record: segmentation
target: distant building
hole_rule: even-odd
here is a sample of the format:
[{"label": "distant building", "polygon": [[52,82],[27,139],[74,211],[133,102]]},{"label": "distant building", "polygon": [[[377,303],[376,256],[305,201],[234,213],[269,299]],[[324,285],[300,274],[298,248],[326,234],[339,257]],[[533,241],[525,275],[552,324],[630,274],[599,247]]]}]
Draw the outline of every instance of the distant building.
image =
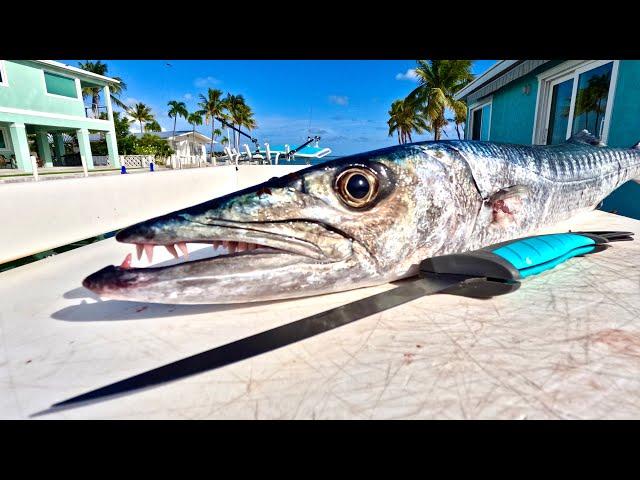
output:
[{"label": "distant building", "polygon": [[[145,132],[167,140],[176,153],[172,156],[172,161],[178,161],[180,165],[191,164],[198,164],[206,162],[207,158],[207,146],[211,144],[211,138],[197,131],[195,133],[190,130],[177,130],[173,137],[173,131],[161,132]],[[134,133],[133,135],[139,138],[143,135],[140,133]]]},{"label": "distant building", "polygon": [[[44,166],[65,165],[64,133],[77,139],[79,153],[85,160],[89,169],[94,168],[89,137],[89,130],[104,132],[110,160],[113,166],[119,167],[119,162],[109,87],[119,82],[111,78],[95,74],[51,60],[0,60],[0,168],[12,167],[27,172],[33,171],[27,134],[36,134],[37,153]],[[101,99],[104,104],[98,106],[95,112],[90,105],[84,105],[82,93],[83,87],[98,87],[102,89]]]}]

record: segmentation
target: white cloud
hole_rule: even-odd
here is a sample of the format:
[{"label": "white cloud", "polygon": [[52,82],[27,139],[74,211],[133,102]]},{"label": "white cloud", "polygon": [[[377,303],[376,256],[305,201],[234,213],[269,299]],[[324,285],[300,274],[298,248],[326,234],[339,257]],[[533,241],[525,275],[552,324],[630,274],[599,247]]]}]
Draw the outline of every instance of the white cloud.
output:
[{"label": "white cloud", "polygon": [[194,85],[199,88],[203,88],[208,86],[215,85],[216,85],[222,82],[218,79],[212,76],[209,76],[205,77],[199,77],[194,80]]},{"label": "white cloud", "polygon": [[349,100],[347,96],[333,95],[328,96],[330,103],[332,103],[338,105],[344,106],[348,105]]},{"label": "white cloud", "polygon": [[418,78],[415,69],[408,69],[407,71],[403,73],[399,73],[395,76],[396,80],[406,80],[417,81]]},{"label": "white cloud", "polygon": [[184,94],[184,98],[185,100],[189,100],[193,99],[193,95],[189,93],[185,93],[187,94]]},{"label": "white cloud", "polygon": [[131,97],[127,97],[124,101],[125,104],[129,106],[132,106],[137,103],[141,103],[140,102],[137,98]]}]

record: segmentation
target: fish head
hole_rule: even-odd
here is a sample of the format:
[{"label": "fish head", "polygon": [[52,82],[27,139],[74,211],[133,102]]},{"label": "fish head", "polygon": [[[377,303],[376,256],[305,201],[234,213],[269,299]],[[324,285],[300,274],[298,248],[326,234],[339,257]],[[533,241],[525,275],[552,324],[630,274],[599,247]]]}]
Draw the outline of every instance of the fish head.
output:
[{"label": "fish head", "polygon": [[338,291],[382,283],[415,273],[420,260],[440,250],[455,227],[457,198],[454,162],[442,158],[425,146],[415,145],[383,149],[333,160],[218,198],[126,227],[115,236],[118,241],[137,245],[139,249],[164,245],[173,250],[176,245],[184,251],[187,243],[223,244],[228,250],[227,254],[161,267],[135,268],[109,266],[85,278],[84,286],[104,297],[170,303],[232,303],[290,298]]}]

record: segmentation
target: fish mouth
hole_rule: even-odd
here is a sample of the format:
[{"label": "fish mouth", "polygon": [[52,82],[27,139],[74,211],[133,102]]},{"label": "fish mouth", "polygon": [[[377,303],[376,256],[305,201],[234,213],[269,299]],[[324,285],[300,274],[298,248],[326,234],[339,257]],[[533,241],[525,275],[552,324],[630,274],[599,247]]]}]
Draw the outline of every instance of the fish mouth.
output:
[{"label": "fish mouth", "polygon": [[164,246],[174,257],[179,258],[178,250],[183,254],[184,260],[188,260],[188,243],[210,244],[215,249],[221,247],[226,248],[230,255],[246,252],[258,254],[268,252],[272,253],[283,252],[304,256],[320,260],[333,258],[337,253],[335,249],[335,243],[351,239],[343,232],[320,222],[305,220],[294,220],[263,222],[242,222],[218,219],[209,220],[205,223],[189,219],[187,227],[181,226],[180,230],[189,230],[183,234],[178,230],[172,231],[173,226],[152,236],[139,234],[147,227],[143,223],[122,230],[115,236],[118,242],[135,244],[138,259],[145,253],[151,263],[153,255],[153,249],[157,246]]},{"label": "fish mouth", "polygon": [[[306,263],[311,265],[328,264],[342,261],[353,255],[353,239],[332,227],[317,221],[295,220],[264,222],[242,222],[209,218],[205,224],[191,219],[181,222],[180,229],[173,225],[158,228],[162,223],[156,220],[153,225],[155,230],[150,235],[149,226],[144,222],[124,229],[115,236],[117,241],[135,245],[137,258],[141,259],[143,252],[151,264],[155,247],[164,247],[177,259],[183,258],[179,263],[165,266],[131,267],[131,253],[120,266],[108,266],[84,279],[83,286],[103,297],[126,298],[131,291],[140,291],[155,285],[179,282],[184,286],[193,281],[215,283],[225,276],[248,274],[253,271],[283,268],[296,264]],[[189,261],[188,244],[211,244],[210,257]]]}]

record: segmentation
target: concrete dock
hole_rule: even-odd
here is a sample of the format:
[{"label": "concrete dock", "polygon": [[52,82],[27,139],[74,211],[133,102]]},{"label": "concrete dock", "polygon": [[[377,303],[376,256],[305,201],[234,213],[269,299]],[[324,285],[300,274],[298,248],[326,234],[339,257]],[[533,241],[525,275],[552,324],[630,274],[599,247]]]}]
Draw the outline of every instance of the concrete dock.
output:
[{"label": "concrete dock", "polygon": [[[604,252],[570,260],[552,270],[525,280],[518,292],[484,301],[437,293],[270,353],[161,386],[98,403],[39,417],[45,419],[473,419],[561,419],[640,418],[640,221],[595,210],[539,233],[585,230],[624,230],[636,232],[637,241],[616,243]],[[393,284],[298,300],[229,306],[194,306],[162,305],[99,299],[80,285],[85,276],[109,264],[119,264],[133,248],[108,239],[0,274],[0,419],[23,419],[61,400],[214,347],[397,286]],[[169,261],[161,255],[157,248],[157,262]]]}]

